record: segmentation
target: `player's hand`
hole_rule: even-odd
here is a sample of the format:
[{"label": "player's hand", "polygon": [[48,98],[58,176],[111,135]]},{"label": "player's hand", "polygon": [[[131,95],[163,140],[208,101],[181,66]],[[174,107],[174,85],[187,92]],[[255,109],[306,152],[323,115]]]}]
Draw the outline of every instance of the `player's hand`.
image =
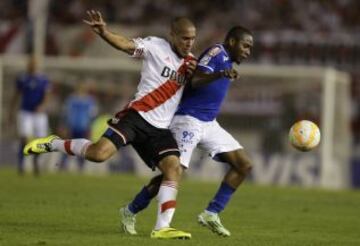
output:
[{"label": "player's hand", "polygon": [[239,74],[235,69],[231,68],[232,69],[226,69],[223,71],[222,72],[222,76],[231,79],[229,80],[234,80],[239,78]]},{"label": "player's hand", "polygon": [[193,76],[198,63],[197,60],[193,59],[189,61],[188,61],[186,65],[187,65],[186,69],[186,73],[188,78],[192,78],[192,76]]},{"label": "player's hand", "polygon": [[94,32],[100,35],[104,33],[106,25],[106,24],[103,19],[100,12],[99,11],[91,10],[86,11],[86,12],[88,16],[89,20],[83,19],[83,22],[90,26]]}]

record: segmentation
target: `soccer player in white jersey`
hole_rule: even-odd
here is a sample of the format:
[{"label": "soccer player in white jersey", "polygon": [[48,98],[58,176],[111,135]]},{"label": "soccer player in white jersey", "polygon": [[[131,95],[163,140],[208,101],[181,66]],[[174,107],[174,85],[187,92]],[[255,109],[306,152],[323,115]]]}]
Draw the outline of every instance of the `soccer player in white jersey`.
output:
[{"label": "soccer player in white jersey", "polygon": [[109,127],[98,142],[93,143],[86,139],[61,139],[56,136],[51,136],[34,140],[25,146],[24,154],[39,154],[49,152],[58,151],[72,155],[80,156],[95,162],[102,162],[110,158],[120,147],[131,144],[149,167],[154,169],[156,166],[163,174],[158,194],[158,210],[157,221],[154,229],[151,233],[151,238],[169,239],[174,238],[191,238],[191,234],[169,227],[175,211],[178,182],[180,181],[182,170],[179,160],[180,153],[176,141],[168,128],[181,98],[184,85],[192,75],[196,67],[196,62],[191,53],[196,33],[195,25],[188,19],[183,17],[174,19],[171,24],[170,40],[154,37],[131,39],[119,34],[115,34],[107,30],[106,25],[99,11],[92,10],[87,12],[89,20],[84,20],[98,35],[112,46],[134,57],[143,59],[143,64],[141,72],[141,79],[134,98],[127,106],[108,122]]},{"label": "soccer player in white jersey", "polygon": [[[238,78],[238,73],[233,67],[233,63],[239,64],[250,55],[253,44],[253,37],[250,31],[240,26],[234,26],[228,33],[223,44],[216,44],[205,50],[200,57],[198,65],[192,81],[186,87],[181,101],[171,124],[170,128],[176,139],[181,151],[180,161],[182,166],[187,170],[194,149],[198,146],[210,154],[215,160],[227,163],[230,167],[224,178],[218,191],[205,210],[198,217],[198,222],[221,236],[230,236],[230,231],[225,228],[220,221],[219,214],[225,207],[234,193],[251,169],[251,162],[243,148],[230,134],[219,125],[216,118],[232,80]],[[130,234],[135,234],[135,215],[147,207],[151,200],[157,193],[162,178],[161,175],[156,177],[138,193],[134,200],[121,210],[123,230]]]}]

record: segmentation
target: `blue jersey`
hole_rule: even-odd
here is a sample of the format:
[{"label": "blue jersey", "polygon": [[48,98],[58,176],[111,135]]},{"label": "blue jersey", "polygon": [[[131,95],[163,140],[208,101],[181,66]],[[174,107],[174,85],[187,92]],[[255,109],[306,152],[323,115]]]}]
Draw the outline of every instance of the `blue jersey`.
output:
[{"label": "blue jersey", "polygon": [[92,120],[95,116],[96,112],[96,104],[94,100],[91,96],[79,96],[73,95],[68,98],[65,105],[66,107],[66,120],[68,127],[75,131],[88,131]]},{"label": "blue jersey", "polygon": [[26,111],[35,112],[39,106],[43,101],[46,93],[49,87],[49,82],[47,78],[43,75],[31,74],[25,74],[20,76],[16,81],[17,90],[21,93],[21,109]]},{"label": "blue jersey", "polygon": [[[184,93],[176,113],[178,115],[190,115],[202,121],[211,121],[215,119],[219,113],[221,104],[225,97],[230,84],[230,80],[224,77],[197,88],[191,88],[191,84],[184,89]],[[197,69],[198,69],[206,73],[213,73],[232,68],[232,62],[227,52],[224,48],[222,44],[216,44],[205,51],[200,57]]]}]

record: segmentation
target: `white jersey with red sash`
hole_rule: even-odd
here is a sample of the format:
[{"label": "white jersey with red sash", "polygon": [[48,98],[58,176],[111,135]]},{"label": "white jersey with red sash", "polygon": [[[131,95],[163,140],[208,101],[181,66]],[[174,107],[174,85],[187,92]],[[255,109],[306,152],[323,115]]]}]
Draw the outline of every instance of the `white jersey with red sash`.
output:
[{"label": "white jersey with red sash", "polygon": [[182,58],[177,55],[172,48],[169,42],[164,39],[156,37],[148,37],[143,39],[141,38],[134,39],[136,48],[132,57],[143,58],[143,63],[141,73],[141,79],[138,85],[136,94],[134,99],[129,103],[128,108],[135,110],[148,122],[152,125],[158,128],[168,128],[180,101],[186,81],[186,63],[190,60],[195,58],[192,55]]}]

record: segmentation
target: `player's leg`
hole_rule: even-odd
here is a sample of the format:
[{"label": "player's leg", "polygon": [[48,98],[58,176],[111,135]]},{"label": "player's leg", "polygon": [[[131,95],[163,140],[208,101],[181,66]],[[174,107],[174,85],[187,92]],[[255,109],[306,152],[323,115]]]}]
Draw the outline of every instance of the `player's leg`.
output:
[{"label": "player's leg", "polygon": [[151,201],[158,193],[161,184],[163,179],[163,175],[161,174],[156,176],[151,179],[148,185],[144,186],[141,190],[129,204],[119,210],[121,218],[121,227],[124,232],[133,235],[137,234],[135,227],[136,221],[136,214],[148,207]]},{"label": "player's leg", "polygon": [[[195,123],[193,123],[194,119],[187,116],[175,116],[171,124],[170,129],[176,141],[178,146],[180,146],[180,162],[183,169],[187,169],[194,149],[200,140],[201,136],[201,126],[198,125],[198,121]],[[132,235],[136,234],[135,225],[136,220],[135,219],[136,214],[146,208],[149,204],[152,199],[156,196],[158,192],[163,179],[163,175],[159,175],[153,178],[152,178],[148,185],[144,186],[140,192],[136,195],[133,201],[126,206],[120,209],[121,220],[122,226],[123,231],[127,233]],[[137,150],[141,157],[143,155]]]},{"label": "player's leg", "polygon": [[122,230],[126,233],[133,235],[137,234],[135,227],[136,219],[136,214],[147,207],[152,199],[158,194],[158,215],[155,228],[151,234],[151,238],[167,239],[184,238],[186,239],[191,238],[191,234],[171,228],[170,229],[170,224],[175,211],[177,190],[177,185],[181,176],[182,171],[179,170],[177,166],[179,166],[178,157],[174,155],[164,157],[159,163],[157,167],[161,170],[162,174],[152,178],[149,184],[144,187],[135,197],[133,201],[125,207],[120,209],[121,223]]},{"label": "player's leg", "polygon": [[239,187],[251,170],[252,168],[251,160],[247,154],[244,149],[238,149],[233,151],[220,153],[218,156],[220,161],[229,164],[230,168],[229,170],[225,176],[223,181],[227,183],[227,184],[235,189]]},{"label": "player's leg", "polygon": [[182,168],[179,161],[179,151],[178,146],[170,130],[155,128],[146,122],[142,125],[140,124],[137,126],[141,126],[141,131],[138,132],[136,143],[133,143],[133,146],[144,161],[148,166],[154,169],[156,167],[160,170],[163,175],[157,196],[158,206],[157,221],[154,229],[151,233],[151,238],[164,239],[191,238],[191,234],[189,233],[170,228],[170,225],[175,211],[176,205],[177,188],[182,172]]},{"label": "player's leg", "polygon": [[178,185],[183,171],[180,165],[179,159],[177,155],[168,155],[160,160],[158,166],[159,170],[163,173],[163,178],[159,189],[157,198],[158,202],[158,214],[156,224],[154,229],[151,234],[151,238],[162,239],[172,239],[176,238],[180,239],[190,239],[192,234],[185,232],[181,231],[171,228],[170,226],[173,216],[175,212],[176,204],[176,200],[178,189]]},{"label": "player's leg", "polygon": [[123,124],[119,124],[112,127],[107,130],[104,134],[97,142],[93,143],[89,140],[84,138],[72,139],[62,139],[55,135],[53,135],[43,138],[39,138],[34,140],[30,142],[25,146],[24,151],[25,155],[34,154],[39,154],[58,151],[70,155],[74,155],[95,162],[102,162],[108,159],[116,152],[118,148],[127,144],[129,138],[125,137],[125,134],[132,135],[130,131],[123,134],[117,128],[122,128]]},{"label": "player's leg", "polygon": [[[250,160],[246,153],[235,139],[215,122],[209,130],[204,144],[206,148],[216,160],[227,163],[230,167],[213,199],[211,201],[205,210],[198,217],[198,219],[201,224],[206,226],[216,233],[222,236],[230,236],[230,232],[222,224],[219,215],[219,213],[223,211],[238,187],[243,181],[248,173],[251,169],[251,165]],[[214,138],[214,135],[219,137]]]},{"label": "player's leg", "polygon": [[217,156],[219,161],[227,163],[230,167],[224,178],[220,187],[213,200],[209,204],[206,210],[215,213],[219,213],[224,210],[231,197],[235,191],[240,185],[244,180],[247,175],[251,169],[251,163],[249,158],[246,153],[243,149],[238,149],[236,150],[227,152],[219,153]]},{"label": "player's leg", "polygon": [[131,111],[120,114],[121,118],[114,117],[114,118],[108,121],[109,127],[102,137],[97,142],[93,143],[89,140],[84,138],[76,139],[62,139],[55,135],[53,135],[43,138],[39,138],[32,141],[25,146],[24,151],[25,155],[34,154],[39,154],[57,151],[70,155],[78,156],[94,162],[103,162],[109,158],[122,146],[124,146],[131,142],[135,135],[133,128],[133,121],[136,117],[135,113]]},{"label": "player's leg", "polygon": [[[170,228],[170,224],[175,211],[177,191],[177,186],[182,174],[182,167],[180,167],[178,156],[179,152],[176,146],[176,142],[172,138],[170,130],[166,136],[160,131],[158,136],[159,136],[161,140],[155,138],[156,141],[147,141],[147,144],[133,145],[137,152],[148,166],[152,168],[156,166],[163,174],[155,177],[135,198],[133,202],[135,206],[132,208],[134,212],[145,208],[153,197],[157,194],[158,207],[157,220],[156,225],[151,234],[151,238],[162,239],[171,239],[182,238],[186,239],[191,238],[191,234],[189,233]],[[122,227],[125,232],[133,235],[136,234],[135,225],[135,214],[129,211],[130,204],[126,210],[120,208],[120,213],[122,217]],[[168,146],[163,149],[159,152],[159,146]]]},{"label": "player's leg", "polygon": [[112,156],[117,150],[116,146],[108,139],[105,137],[101,137],[97,142],[93,143],[87,139],[62,139],[54,135],[43,138],[39,138],[32,141],[25,146],[24,151],[25,155],[34,154],[39,154],[51,152],[61,152],[69,155],[73,155],[81,157],[94,162],[102,162],[106,160]]}]

